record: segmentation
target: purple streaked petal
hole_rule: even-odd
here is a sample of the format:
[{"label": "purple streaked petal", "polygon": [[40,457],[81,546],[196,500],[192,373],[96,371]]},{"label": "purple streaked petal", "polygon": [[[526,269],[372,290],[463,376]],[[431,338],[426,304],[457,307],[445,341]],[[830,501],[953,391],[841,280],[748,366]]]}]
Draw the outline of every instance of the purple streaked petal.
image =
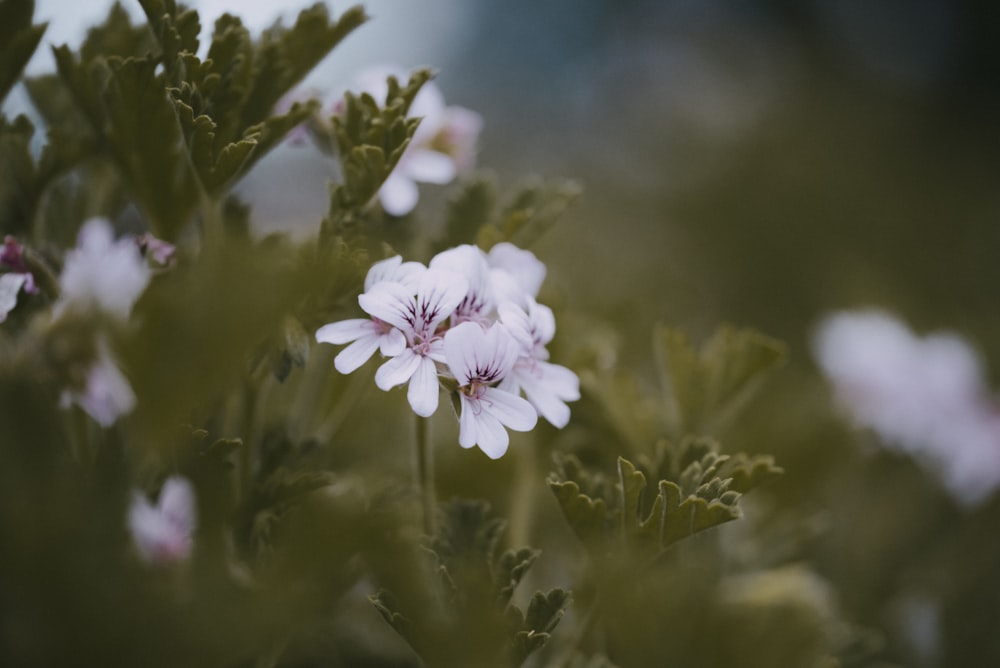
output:
[{"label": "purple streaked petal", "polygon": [[315,334],[317,342],[340,345],[377,333],[377,325],[369,318],[362,319],[351,319],[328,324],[319,328]]},{"label": "purple streaked petal", "polygon": [[378,337],[374,335],[370,335],[359,339],[352,343],[341,351],[334,359],[334,366],[340,373],[347,374],[351,373],[368,361],[378,348]]},{"label": "purple streaked petal", "polygon": [[437,325],[452,315],[456,308],[466,296],[469,287],[468,282],[463,276],[452,271],[437,269],[428,269],[421,278],[417,293],[417,302],[419,325],[414,325],[417,330],[433,332]]},{"label": "purple streaked petal", "polygon": [[390,359],[380,366],[375,375],[375,383],[381,390],[385,391],[409,381],[419,366],[421,358],[410,349],[406,349],[398,355]]},{"label": "purple streaked petal", "polygon": [[421,417],[430,417],[437,409],[439,401],[439,389],[436,366],[433,360],[425,357],[420,359],[420,364],[411,377],[408,389],[408,400],[414,412]]},{"label": "purple streaked petal", "polygon": [[363,310],[378,319],[400,329],[405,333],[412,332],[415,304],[415,300],[412,290],[397,282],[381,282],[376,284],[368,291],[359,295],[358,300]]}]

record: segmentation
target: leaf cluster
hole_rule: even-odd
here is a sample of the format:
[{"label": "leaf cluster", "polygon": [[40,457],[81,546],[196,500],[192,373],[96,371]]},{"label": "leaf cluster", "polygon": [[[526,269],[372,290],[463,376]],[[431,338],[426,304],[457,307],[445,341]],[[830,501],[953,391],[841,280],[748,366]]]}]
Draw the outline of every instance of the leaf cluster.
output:
[{"label": "leaf cluster", "polygon": [[440,529],[428,543],[425,564],[431,585],[421,601],[417,596],[406,601],[384,590],[372,597],[372,602],[390,625],[400,633],[429,666],[468,665],[497,666],[520,666],[531,653],[544,645],[570,603],[570,593],[560,588],[535,592],[524,611],[510,602],[515,589],[540,553],[529,547],[500,551],[498,545],[505,527],[503,519],[491,517],[489,505],[482,501],[454,500],[440,507]]}]

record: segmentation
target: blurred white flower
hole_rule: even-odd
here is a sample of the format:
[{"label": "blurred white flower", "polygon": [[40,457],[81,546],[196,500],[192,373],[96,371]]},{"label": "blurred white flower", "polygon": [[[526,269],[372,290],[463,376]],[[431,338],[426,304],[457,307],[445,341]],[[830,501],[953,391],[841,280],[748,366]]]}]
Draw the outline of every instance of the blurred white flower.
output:
[{"label": "blurred white flower", "polygon": [[833,385],[837,401],[857,425],[875,430],[886,445],[915,455],[935,469],[951,492],[962,502],[971,504],[979,502],[1000,485],[1000,417],[992,406],[978,358],[965,341],[953,334],[934,334],[919,338],[893,316],[877,311],[837,313],[827,317],[819,326],[812,346],[820,366]]},{"label": "blurred white flower", "polygon": [[18,295],[22,289],[31,278],[31,274],[17,273],[0,274],[0,323],[5,321],[9,312],[16,306]]},{"label": "blurred white flower", "polygon": [[197,525],[195,497],[192,485],[183,477],[174,476],[167,479],[161,490],[158,503],[154,506],[141,492],[134,492],[128,515],[128,526],[132,534],[139,556],[147,563],[158,565],[168,565],[186,560],[190,555],[193,544],[193,533]]},{"label": "blurred white flower", "polygon": [[[420,124],[394,169],[377,194],[383,207],[391,215],[402,216],[412,211],[420,197],[416,183],[447,184],[454,180],[458,174],[471,169],[475,160],[476,143],[482,126],[482,119],[478,114],[462,107],[447,106],[440,90],[432,80],[423,85],[410,107],[408,117],[421,119]],[[394,76],[403,85],[409,77],[400,67],[384,66],[364,70],[359,74],[356,84],[357,92],[368,93],[380,104],[384,104],[388,93],[387,77]],[[342,96],[333,105],[334,114],[342,107]]]},{"label": "blurred white flower", "polygon": [[130,238],[115,240],[111,223],[104,218],[92,218],[85,223],[79,232],[77,248],[67,253],[60,281],[61,295],[55,307],[56,315],[70,307],[93,308],[123,320],[127,318],[134,304],[146,287],[150,279],[151,271],[144,259],[136,242]]},{"label": "blurred white flower", "polygon": [[503,324],[497,323],[486,329],[474,322],[464,322],[450,329],[445,336],[444,344],[447,363],[458,384],[461,407],[459,442],[464,449],[477,446],[490,458],[497,459],[505,453],[510,443],[505,427],[518,431],[530,431],[537,423],[537,413],[529,402],[515,394],[496,387],[511,371],[519,355],[519,345]]},{"label": "blurred white flower", "polygon": [[99,336],[97,342],[97,354],[88,371],[83,389],[64,390],[61,396],[62,407],[68,407],[74,403],[78,405],[103,427],[110,427],[121,416],[131,412],[135,405],[136,398],[127,379],[119,369],[104,338]]}]

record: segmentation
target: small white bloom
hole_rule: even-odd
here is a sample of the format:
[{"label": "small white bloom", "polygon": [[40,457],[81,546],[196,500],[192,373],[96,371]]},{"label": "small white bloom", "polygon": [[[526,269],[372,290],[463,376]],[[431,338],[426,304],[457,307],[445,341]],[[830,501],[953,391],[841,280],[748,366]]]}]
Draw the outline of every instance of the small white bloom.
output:
[{"label": "small white bloom", "polygon": [[[382,206],[390,215],[399,216],[411,213],[419,198],[417,183],[447,184],[454,180],[458,173],[471,169],[475,156],[475,146],[482,124],[481,116],[467,109],[446,105],[440,89],[432,82],[426,82],[410,105],[409,117],[421,119],[420,125],[378,194]],[[394,76],[404,85],[408,78],[402,69],[394,67],[379,67],[362,71],[357,82],[361,92],[368,93],[381,105],[385,102],[388,91],[387,77]],[[341,103],[333,105],[337,114]]]},{"label": "small white bloom", "polygon": [[416,414],[427,418],[437,410],[439,393],[436,362],[444,362],[443,345],[438,326],[450,317],[467,292],[467,282],[462,276],[445,270],[430,268],[422,276],[415,292],[399,282],[381,282],[358,298],[363,309],[377,319],[393,326],[405,336],[406,346],[380,367],[375,376],[376,386],[385,391],[408,382],[408,401]]},{"label": "small white bloom", "polygon": [[57,314],[72,306],[97,309],[124,320],[150,280],[151,271],[144,260],[136,243],[131,239],[115,240],[110,222],[102,218],[93,218],[86,222],[80,231],[77,248],[67,253],[64,267],[60,280],[61,294],[55,308]]},{"label": "small white bloom", "polygon": [[[406,347],[406,338],[400,330],[376,317],[345,320],[324,325],[316,333],[316,340],[321,343],[339,344],[352,343],[339,353],[334,361],[335,367],[340,373],[349,374],[369,360],[377,349],[385,356],[398,355]],[[414,287],[427,268],[416,262],[402,262],[401,256],[395,256],[374,264],[367,273],[364,286],[366,292],[384,281]]]},{"label": "small white bloom", "polygon": [[565,402],[579,400],[580,396],[578,376],[568,368],[547,362],[549,354],[545,346],[553,338],[555,330],[555,319],[549,308],[536,302],[529,297],[527,312],[513,302],[504,302],[499,308],[500,318],[520,345],[520,353],[512,369],[499,387],[515,394],[523,391],[527,399],[542,417],[557,428],[565,427],[570,418],[570,410]]},{"label": "small white bloom", "polygon": [[97,355],[87,374],[85,386],[82,390],[64,390],[61,397],[62,406],[67,407],[74,402],[78,405],[103,427],[110,427],[121,416],[130,412],[135,406],[136,398],[127,379],[119,369],[104,338],[100,336],[97,341]]},{"label": "small white bloom", "polygon": [[936,472],[957,499],[968,504],[978,503],[1000,486],[1000,421],[986,387],[978,357],[963,339],[951,334],[934,334],[920,338],[892,316],[879,312],[843,313],[832,315],[822,322],[813,343],[818,363],[833,385],[837,400],[857,425],[875,430],[884,444],[914,455]]},{"label": "small white bloom", "polygon": [[176,563],[188,558],[192,550],[193,534],[197,524],[195,498],[192,486],[185,478],[175,476],[167,479],[162,488],[158,504],[152,505],[143,493],[134,492],[128,515],[128,525],[140,557],[149,564],[166,565]]},{"label": "small white bloom", "polygon": [[463,448],[479,447],[489,458],[496,459],[505,453],[509,444],[509,435],[504,427],[519,431],[529,431],[537,423],[537,414],[529,401],[495,386],[512,370],[520,351],[518,343],[502,324],[496,324],[485,330],[474,322],[464,322],[450,329],[445,336],[444,347],[448,366],[458,383],[461,406],[459,443]]},{"label": "small white bloom", "polygon": [[496,300],[491,279],[491,273],[485,253],[476,246],[466,244],[440,252],[429,263],[429,268],[447,270],[464,277],[468,286],[467,293],[456,308],[452,320],[452,326],[467,321],[472,321],[486,326],[494,320]]}]

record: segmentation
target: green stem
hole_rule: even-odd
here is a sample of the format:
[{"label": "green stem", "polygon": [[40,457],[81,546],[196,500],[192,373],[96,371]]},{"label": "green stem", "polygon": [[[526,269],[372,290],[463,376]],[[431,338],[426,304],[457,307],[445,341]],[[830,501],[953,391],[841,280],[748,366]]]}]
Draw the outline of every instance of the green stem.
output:
[{"label": "green stem", "polygon": [[240,497],[245,500],[250,496],[253,483],[253,451],[255,443],[256,413],[258,394],[258,387],[255,379],[251,376],[244,389],[243,403],[242,426],[240,432],[243,442],[241,453],[240,471],[241,475],[240,488]]},{"label": "green stem", "polygon": [[430,419],[417,416],[415,424],[416,432],[414,459],[414,466],[416,477],[416,485],[422,497],[423,507],[424,531],[429,536],[433,536],[436,531],[436,497],[434,475],[433,448],[430,443]]},{"label": "green stem", "polygon": [[514,448],[512,453],[515,465],[514,480],[511,491],[510,528],[510,544],[516,546],[530,544],[531,524],[534,515],[533,510],[536,499],[536,447],[529,448]]}]

